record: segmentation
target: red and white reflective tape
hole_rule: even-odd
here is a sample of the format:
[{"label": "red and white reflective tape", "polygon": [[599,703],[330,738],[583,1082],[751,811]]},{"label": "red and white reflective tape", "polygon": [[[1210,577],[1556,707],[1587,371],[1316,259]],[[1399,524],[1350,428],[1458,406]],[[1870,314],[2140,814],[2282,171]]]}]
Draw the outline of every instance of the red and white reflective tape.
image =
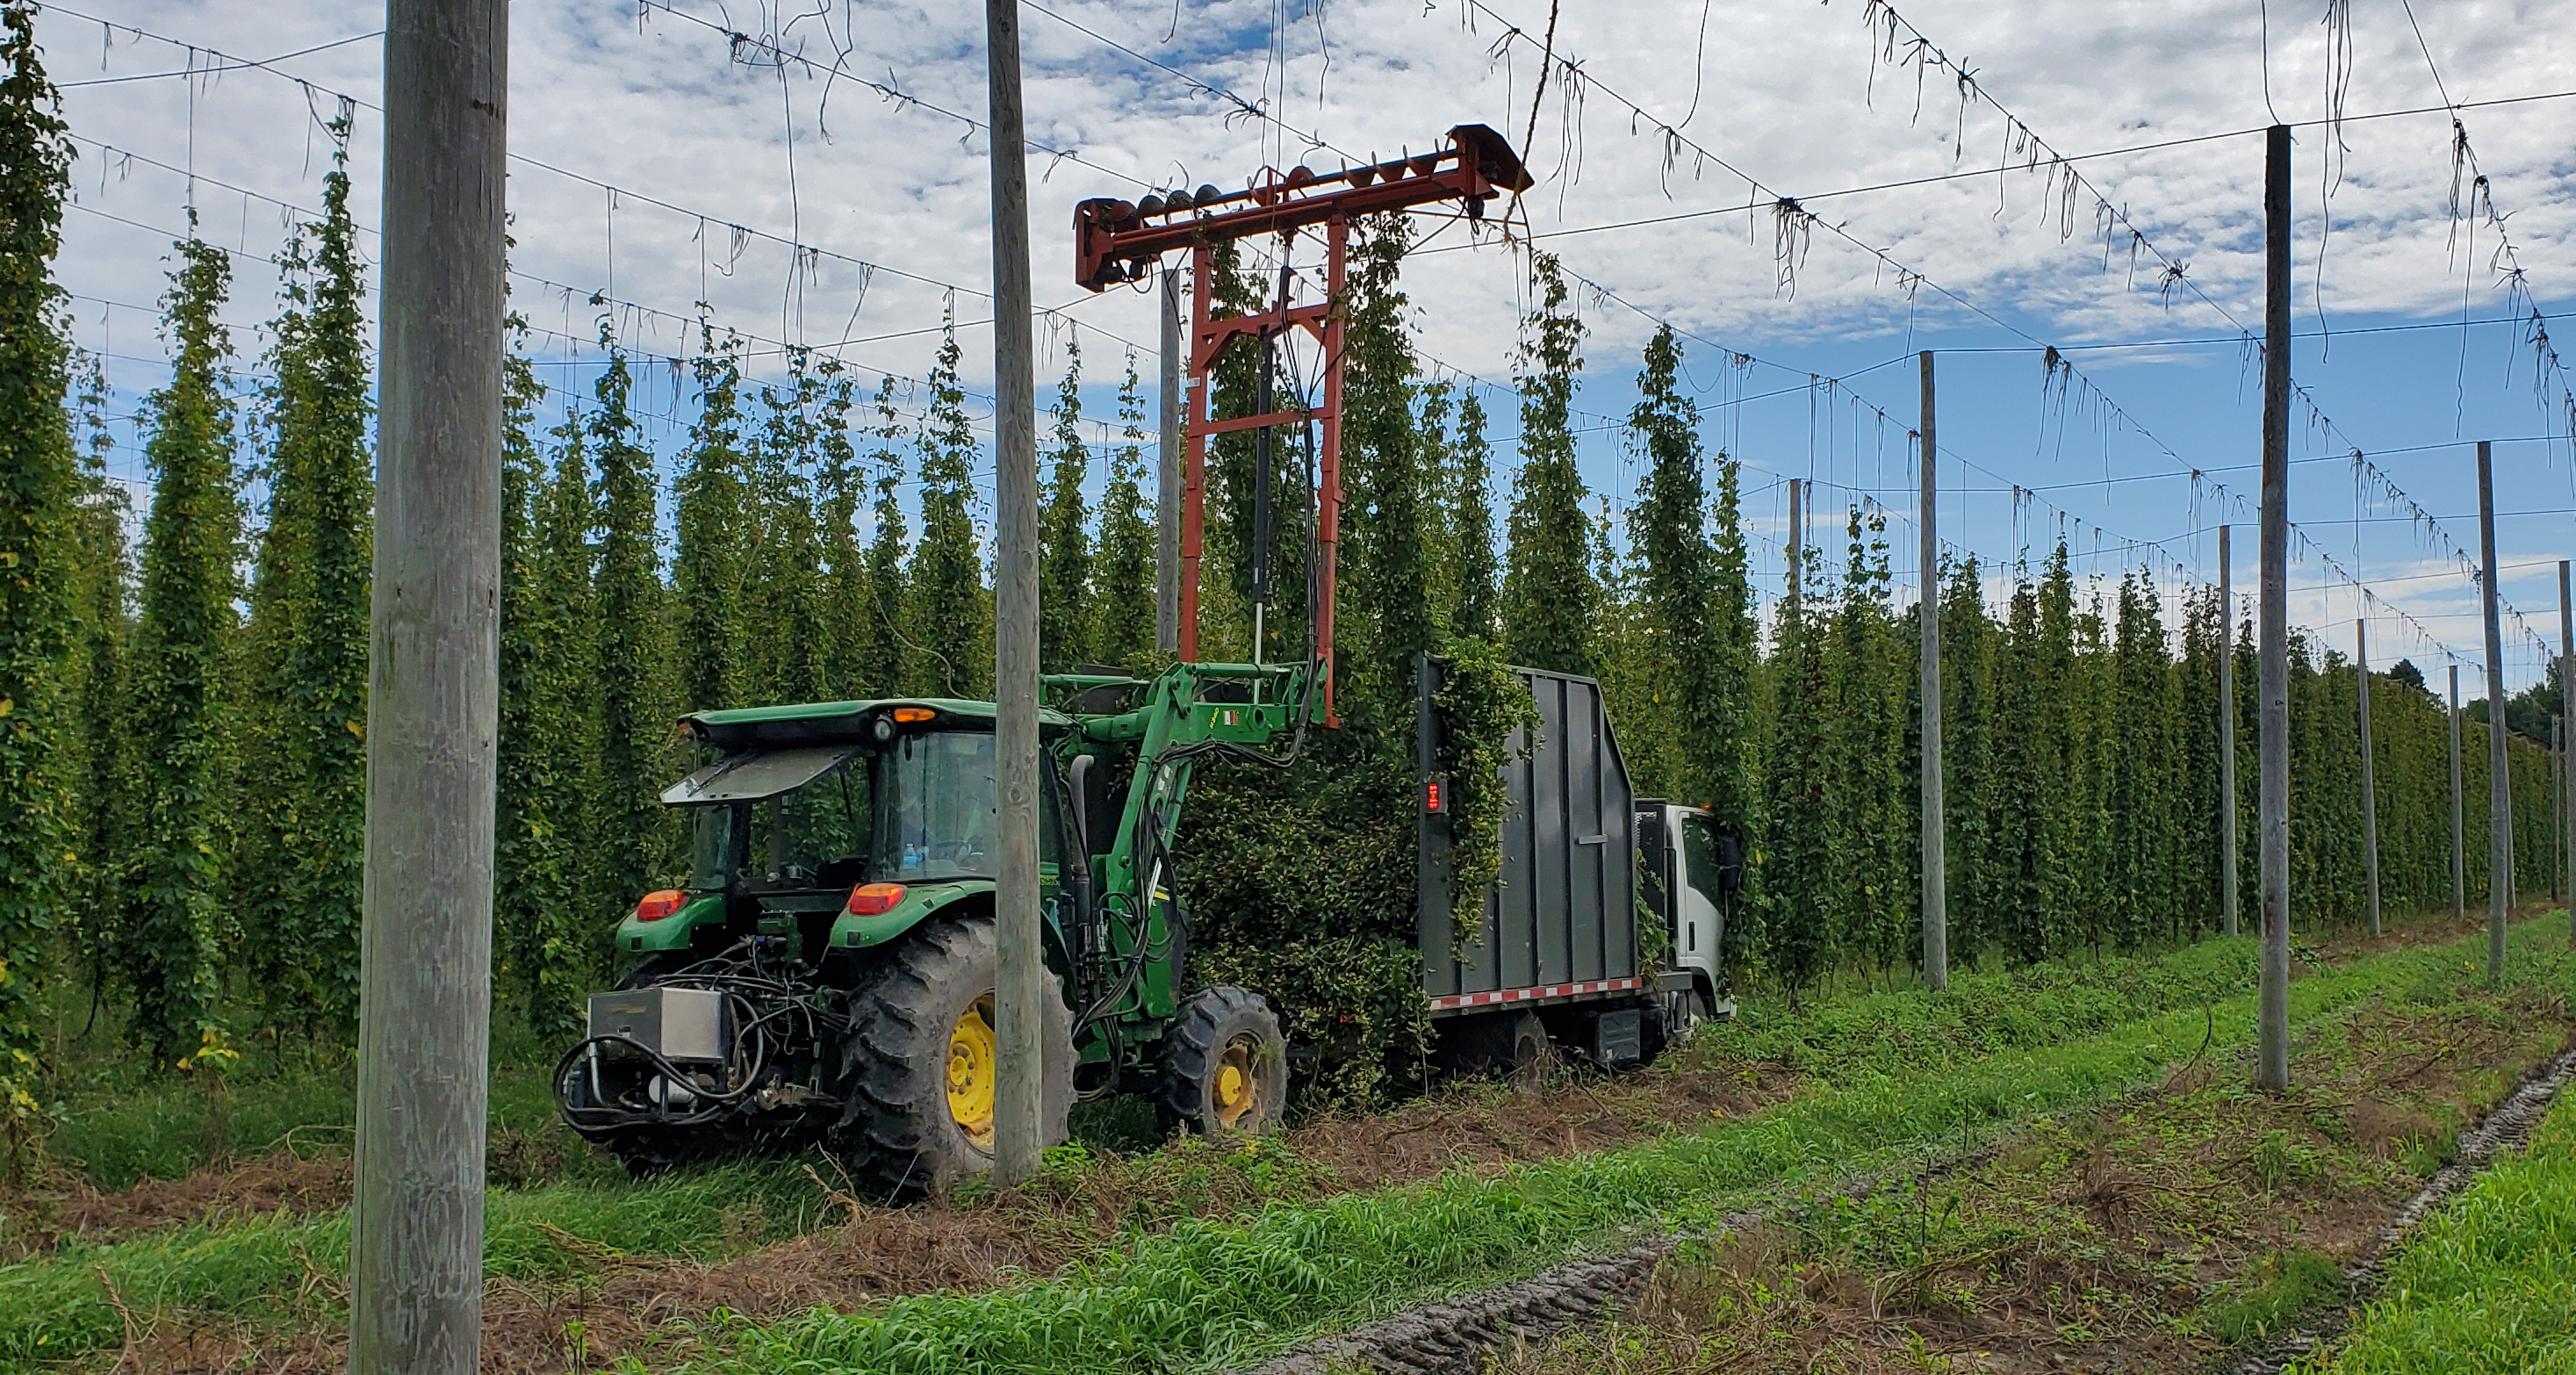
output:
[{"label": "red and white reflective tape", "polygon": [[1643,987],[1643,979],[1635,977],[1451,995],[1433,998],[1429,1001],[1434,1011],[1552,999],[1596,993],[1636,990]]}]

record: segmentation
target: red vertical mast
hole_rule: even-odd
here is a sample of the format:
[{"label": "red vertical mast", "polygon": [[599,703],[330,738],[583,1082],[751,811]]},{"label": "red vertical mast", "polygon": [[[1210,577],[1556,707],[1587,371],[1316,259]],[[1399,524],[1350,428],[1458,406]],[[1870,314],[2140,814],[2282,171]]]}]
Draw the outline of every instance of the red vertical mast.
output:
[{"label": "red vertical mast", "polygon": [[[1181,559],[1179,654],[1196,660],[1207,437],[1221,433],[1316,421],[1321,425],[1314,518],[1320,562],[1314,622],[1328,721],[1338,723],[1331,706],[1336,549],[1339,531],[1346,262],[1350,224],[1356,217],[1456,200],[1470,219],[1482,219],[1484,203],[1505,192],[1525,191],[1532,181],[1502,135],[1482,124],[1453,127],[1442,151],[1320,175],[1301,165],[1283,173],[1266,168],[1244,192],[1222,193],[1212,186],[1148,196],[1139,204],[1112,199],[1083,200],[1075,209],[1076,280],[1094,292],[1141,277],[1169,251],[1190,250],[1194,289],[1183,416],[1186,432]],[[1324,353],[1322,403],[1313,414],[1284,411],[1220,421],[1210,418],[1209,372],[1237,337],[1269,338],[1302,327],[1319,340]],[[1297,307],[1283,299],[1263,313],[1215,319],[1211,310],[1216,245],[1266,234],[1287,236],[1314,224],[1326,227],[1326,300]]]}]

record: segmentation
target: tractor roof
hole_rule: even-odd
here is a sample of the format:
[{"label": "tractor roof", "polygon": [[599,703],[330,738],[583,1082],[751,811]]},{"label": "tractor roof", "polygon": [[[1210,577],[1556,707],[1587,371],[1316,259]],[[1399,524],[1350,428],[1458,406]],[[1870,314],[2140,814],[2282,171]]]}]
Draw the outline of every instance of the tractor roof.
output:
[{"label": "tractor roof", "polygon": [[[801,704],[696,712],[680,717],[684,732],[726,751],[803,745],[869,741],[871,723],[881,711],[902,707],[926,708],[934,713],[930,721],[909,727],[915,730],[993,730],[996,707],[990,701],[932,698],[905,698]],[[1074,727],[1074,720],[1059,711],[1040,708],[1041,735],[1052,735]]]}]

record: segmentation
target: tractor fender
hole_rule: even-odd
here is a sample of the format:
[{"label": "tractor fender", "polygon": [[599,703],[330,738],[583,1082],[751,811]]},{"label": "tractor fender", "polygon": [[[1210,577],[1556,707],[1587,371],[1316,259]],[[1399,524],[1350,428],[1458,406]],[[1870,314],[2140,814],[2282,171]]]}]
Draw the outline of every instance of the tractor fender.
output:
[{"label": "tractor fender", "polygon": [[967,901],[981,898],[980,909],[989,915],[996,884],[987,878],[906,885],[903,897],[888,911],[874,915],[840,914],[832,925],[827,945],[834,952],[880,945],[901,937],[925,920]]},{"label": "tractor fender", "polygon": [[726,904],[722,893],[694,894],[687,903],[669,916],[650,921],[640,920],[630,912],[617,929],[615,947],[621,957],[651,952],[689,951],[692,947],[692,937],[698,929],[709,924],[721,926],[725,919]]},{"label": "tractor fender", "polygon": [[[835,920],[827,940],[827,954],[847,955],[896,940],[929,919],[945,916],[989,920],[993,915],[997,883],[979,878],[907,886],[903,898],[884,914],[856,915],[844,912]],[[1061,978],[1072,968],[1051,899],[1040,936],[1047,965]]]}]

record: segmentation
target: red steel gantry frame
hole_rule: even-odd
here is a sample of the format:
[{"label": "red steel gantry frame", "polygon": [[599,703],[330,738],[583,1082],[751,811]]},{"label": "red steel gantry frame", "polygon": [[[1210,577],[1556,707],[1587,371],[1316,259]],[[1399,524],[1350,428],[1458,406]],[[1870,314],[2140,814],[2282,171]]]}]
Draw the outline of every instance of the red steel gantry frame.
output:
[{"label": "red steel gantry frame", "polygon": [[[1183,418],[1186,431],[1179,598],[1179,656],[1196,660],[1206,445],[1210,435],[1316,420],[1321,424],[1315,513],[1319,560],[1314,628],[1328,719],[1332,719],[1333,638],[1343,396],[1344,285],[1349,227],[1355,217],[1456,200],[1470,219],[1482,219],[1486,200],[1527,189],[1532,181],[1502,135],[1483,124],[1453,127],[1443,150],[1321,175],[1301,165],[1285,173],[1267,167],[1244,192],[1222,193],[1212,186],[1148,196],[1139,204],[1109,198],[1085,200],[1075,207],[1076,281],[1094,292],[1147,275],[1147,266],[1178,248],[1191,251],[1193,287]],[[1315,412],[1278,411],[1223,420],[1210,418],[1207,377],[1228,346],[1240,338],[1268,339],[1301,327],[1317,337],[1324,354],[1322,402]],[[1326,293],[1323,301],[1293,306],[1285,296],[1263,313],[1215,318],[1211,310],[1217,245],[1272,233],[1290,241],[1300,228],[1322,225],[1327,248]]]}]

